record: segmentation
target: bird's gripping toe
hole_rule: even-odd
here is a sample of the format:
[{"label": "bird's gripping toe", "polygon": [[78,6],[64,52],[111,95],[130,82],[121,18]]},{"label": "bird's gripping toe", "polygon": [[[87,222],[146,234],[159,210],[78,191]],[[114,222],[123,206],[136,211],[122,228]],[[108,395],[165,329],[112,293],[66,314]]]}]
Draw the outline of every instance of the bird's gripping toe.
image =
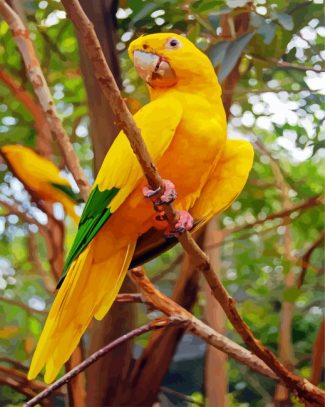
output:
[{"label": "bird's gripping toe", "polygon": [[193,218],[190,214],[190,213],[186,211],[180,210],[181,211],[177,211],[178,219],[178,220],[173,229],[169,228],[165,231],[165,236],[168,238],[174,237],[178,237],[183,233],[192,229],[194,224],[194,222]]},{"label": "bird's gripping toe", "polygon": [[143,188],[143,195],[147,198],[152,200],[153,204],[157,207],[169,204],[173,202],[176,199],[177,195],[174,184],[171,181],[167,180],[163,180],[163,194],[159,197],[156,196],[160,193],[161,189],[160,186],[157,190],[153,190],[148,187],[147,186]]}]

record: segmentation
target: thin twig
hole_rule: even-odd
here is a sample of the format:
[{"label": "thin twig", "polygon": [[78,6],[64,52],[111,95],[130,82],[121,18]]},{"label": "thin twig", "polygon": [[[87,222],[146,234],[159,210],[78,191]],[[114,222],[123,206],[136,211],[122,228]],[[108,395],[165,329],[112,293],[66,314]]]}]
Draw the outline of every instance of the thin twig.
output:
[{"label": "thin twig", "polygon": [[143,303],[145,302],[141,294],[135,293],[120,293],[116,298],[115,302],[116,301],[120,303]]},{"label": "thin twig", "polygon": [[274,65],[280,68],[288,69],[292,69],[306,72],[307,71],[313,71],[317,73],[320,73],[325,72],[325,69],[321,68],[311,67],[303,65],[291,63],[284,61],[279,61],[278,59],[274,58],[265,58],[255,55],[251,55],[247,54],[248,57],[270,64]]},{"label": "thin twig", "polygon": [[297,280],[297,286],[299,289],[303,285],[308,267],[310,267],[309,262],[311,256],[315,249],[319,246],[324,242],[325,234],[325,232],[322,232],[318,239],[315,240],[300,259],[302,266],[300,273]]},{"label": "thin twig", "polygon": [[174,390],[174,389],[169,388],[164,386],[161,386],[160,389],[162,393],[173,395],[178,398],[183,400],[193,405],[201,406],[204,407],[205,405],[205,404],[201,402],[194,399],[194,398],[187,395]]},{"label": "thin twig", "polygon": [[29,313],[38,313],[43,315],[47,315],[47,311],[43,310],[38,310],[29,306],[28,305],[23,303],[20,301],[8,298],[1,296],[0,298],[0,302],[4,302],[9,304],[12,305],[17,306],[25,310]]},{"label": "thin twig", "polygon": [[[64,6],[70,19],[71,19],[84,43],[86,51],[102,90],[111,105],[117,120],[126,135],[144,173],[149,185],[153,189],[162,188],[162,180],[150,157],[149,153],[143,141],[140,131],[120,94],[119,90],[107,63],[92,24],[84,12],[77,0],[61,0]],[[292,391],[296,392],[299,397],[308,401],[323,405],[325,398],[325,393],[306,380],[292,373],[281,364],[272,352],[261,344],[255,337],[238,313],[234,300],[229,294],[213,271],[208,258],[195,242],[188,231],[179,237],[180,243],[190,256],[198,271],[202,272],[209,284],[215,297],[219,302],[227,316],[250,350],[266,363]],[[173,227],[177,220],[177,215],[172,205],[167,205],[165,211],[169,224]]]},{"label": "thin twig", "polygon": [[172,324],[179,322],[175,319],[160,318],[153,321],[140,327],[135,329],[120,337],[110,343],[91,355],[78,365],[52,384],[45,390],[38,394],[37,396],[25,403],[24,407],[30,407],[34,406],[44,399],[48,397],[56,390],[65,384],[71,381],[72,378],[76,376],[87,368],[101,358],[110,351],[121,344],[133,338],[141,335],[147,332],[154,330],[163,328]]},{"label": "thin twig", "polygon": [[49,89],[27,29],[18,15],[4,0],[0,0],[0,13],[11,29],[14,39],[24,61],[27,73],[43,112],[54,136],[60,148],[61,153],[68,168],[74,177],[80,189],[81,194],[84,200],[87,200],[90,188],[89,184],[83,172],[78,159],[73,150],[72,146],[59,118]]}]

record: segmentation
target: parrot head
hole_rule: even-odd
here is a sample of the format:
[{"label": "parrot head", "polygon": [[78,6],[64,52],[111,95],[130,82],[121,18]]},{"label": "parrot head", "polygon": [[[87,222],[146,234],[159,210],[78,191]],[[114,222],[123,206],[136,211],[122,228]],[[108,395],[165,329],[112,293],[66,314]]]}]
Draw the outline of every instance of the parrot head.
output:
[{"label": "parrot head", "polygon": [[196,47],[193,43],[183,36],[172,33],[159,33],[139,37],[131,43],[128,50],[129,54],[140,77],[148,83],[153,88],[169,88],[180,84],[187,85],[195,81],[211,83],[211,78],[216,82],[216,76],[212,65],[207,56]]}]

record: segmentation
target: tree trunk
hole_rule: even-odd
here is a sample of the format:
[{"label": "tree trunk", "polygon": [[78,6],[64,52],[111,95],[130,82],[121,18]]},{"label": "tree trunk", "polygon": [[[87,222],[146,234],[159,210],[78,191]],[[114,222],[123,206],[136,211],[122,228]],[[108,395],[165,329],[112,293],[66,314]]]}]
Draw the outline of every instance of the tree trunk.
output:
[{"label": "tree trunk", "polygon": [[[157,400],[160,389],[161,383],[167,372],[178,344],[184,333],[184,329],[174,327],[170,327],[153,333],[150,338],[149,343],[136,363],[129,376],[123,400],[123,406],[134,406],[148,407],[153,405]],[[188,257],[185,253],[182,265],[181,273],[176,282],[172,297],[174,301],[178,303],[188,310],[191,310],[196,301],[199,285],[199,276],[191,265]],[[202,246],[202,232],[197,239],[198,243]]]},{"label": "tree trunk", "polygon": [[[227,358],[226,354],[216,349],[209,345],[207,351],[205,362],[205,394],[208,407],[225,407],[228,384],[226,365]],[[206,282],[205,285],[206,302],[205,311],[205,317],[207,324],[217,331],[223,334],[225,330],[225,315],[220,305],[211,293],[211,289]],[[206,254],[209,256],[211,264],[215,271],[220,276],[221,260],[220,246],[211,247],[211,245],[216,239],[219,243],[221,236],[217,237],[219,229],[217,218],[215,216],[206,227],[205,234],[205,240],[204,244]]]},{"label": "tree trunk", "polygon": [[[95,173],[97,173],[105,156],[117,133],[117,128],[115,124],[115,117],[109,104],[102,92],[97,80],[94,75],[92,68],[85,51],[81,40],[79,42],[80,58],[81,68],[86,87],[89,107],[91,134],[95,159],[94,164]],[[119,66],[115,48],[116,39],[115,26],[115,15],[118,1],[114,0],[81,0],[80,2],[88,17],[93,23],[107,61],[117,83],[121,88],[121,83]]]},{"label": "tree trunk", "polygon": [[[114,116],[110,106],[103,94],[94,75],[81,41],[79,41],[79,45],[81,61],[81,69],[84,77],[88,98],[91,133],[94,155],[94,169],[97,173],[109,148],[117,134],[117,129]],[[129,368],[132,357],[132,342],[128,341],[108,354],[88,369],[87,374],[87,406],[92,407],[100,407],[119,404],[115,399],[124,377]],[[88,17],[93,23],[107,61],[119,86],[121,85],[119,66],[115,48],[115,15],[118,2],[114,0],[80,0],[81,4]],[[90,330],[90,341],[88,353],[92,353],[114,339],[128,332],[134,328],[135,314],[135,306],[127,304],[114,304],[107,316],[101,322],[94,322]],[[133,292],[133,286],[127,278],[121,288],[121,292]]]}]

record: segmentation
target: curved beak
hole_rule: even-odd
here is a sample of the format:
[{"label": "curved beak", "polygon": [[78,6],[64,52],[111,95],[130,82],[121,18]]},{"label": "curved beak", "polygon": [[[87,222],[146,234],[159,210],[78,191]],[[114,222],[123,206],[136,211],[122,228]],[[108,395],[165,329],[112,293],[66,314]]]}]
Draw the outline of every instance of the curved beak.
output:
[{"label": "curved beak", "polygon": [[147,82],[150,86],[155,87],[169,87],[173,85],[177,82],[175,73],[166,59],[156,54],[146,52],[137,50],[133,54],[133,60],[135,68],[141,78]]}]

